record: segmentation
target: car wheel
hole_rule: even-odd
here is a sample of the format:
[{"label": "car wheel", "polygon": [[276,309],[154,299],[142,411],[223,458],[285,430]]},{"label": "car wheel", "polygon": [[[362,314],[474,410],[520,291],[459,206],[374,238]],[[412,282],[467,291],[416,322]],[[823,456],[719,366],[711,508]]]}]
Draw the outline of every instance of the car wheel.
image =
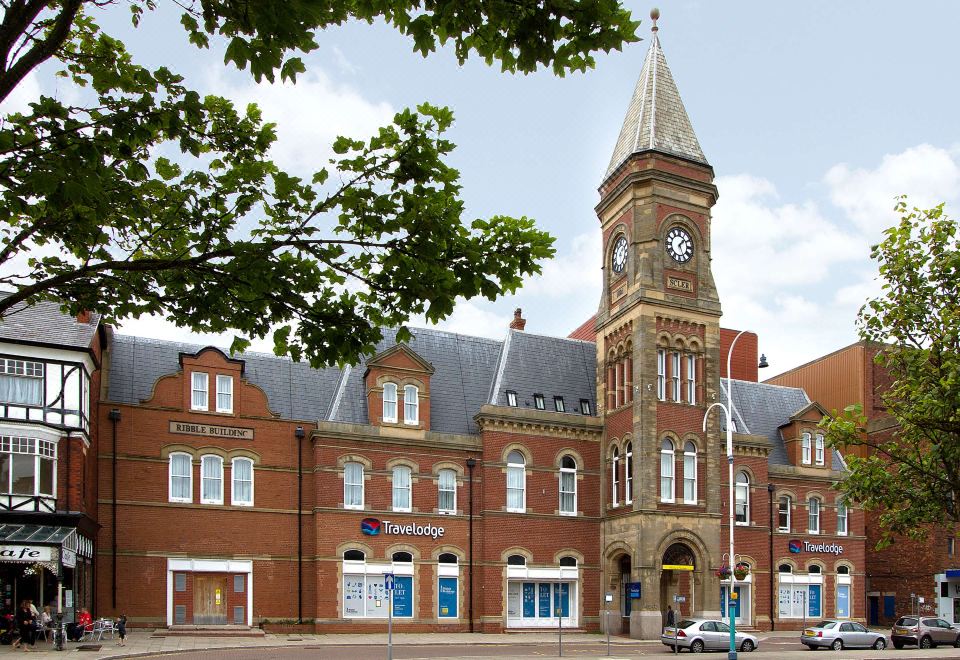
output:
[{"label": "car wheel", "polygon": [[831,648],[836,651],[839,651],[843,649],[843,644],[842,640],[838,638],[839,639],[835,639],[831,645]]},{"label": "car wheel", "polygon": [[704,649],[704,645],[702,640],[695,640],[690,647],[690,651],[693,653],[701,653]]},{"label": "car wheel", "polygon": [[932,648],[933,644],[931,638],[927,636],[921,638],[919,644],[919,648],[927,649]]},{"label": "car wheel", "polygon": [[886,646],[886,642],[884,638],[878,638],[875,642],[873,646],[874,650],[883,650]]},{"label": "car wheel", "polygon": [[894,641],[893,644],[896,649],[902,649],[904,645],[902,642],[900,642]]},{"label": "car wheel", "polygon": [[956,648],[960,648],[960,637],[959,637],[955,640],[954,644],[955,649]]},{"label": "car wheel", "polygon": [[754,645],[752,641],[747,639],[741,644],[741,651],[746,652],[752,652],[754,649]]}]

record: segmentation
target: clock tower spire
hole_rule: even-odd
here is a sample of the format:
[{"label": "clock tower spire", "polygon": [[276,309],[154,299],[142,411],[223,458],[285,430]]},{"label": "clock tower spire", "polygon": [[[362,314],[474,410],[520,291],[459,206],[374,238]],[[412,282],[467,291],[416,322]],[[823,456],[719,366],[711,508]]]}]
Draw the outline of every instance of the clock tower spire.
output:
[{"label": "clock tower spire", "polygon": [[[720,450],[706,441],[717,436],[715,428],[707,435],[702,428],[706,402],[716,400],[718,384],[720,303],[710,267],[710,211],[717,198],[713,170],[702,151],[661,48],[656,22],[660,11],[654,10],[651,42],[601,187],[597,211],[603,235],[603,291],[596,320],[598,403],[604,405],[604,582],[617,591],[621,614],[629,616],[631,637],[658,639],[662,625],[661,614],[682,595],[684,615],[718,616],[720,586],[713,571],[720,565]],[[631,597],[627,584],[641,583],[641,599]]]}]

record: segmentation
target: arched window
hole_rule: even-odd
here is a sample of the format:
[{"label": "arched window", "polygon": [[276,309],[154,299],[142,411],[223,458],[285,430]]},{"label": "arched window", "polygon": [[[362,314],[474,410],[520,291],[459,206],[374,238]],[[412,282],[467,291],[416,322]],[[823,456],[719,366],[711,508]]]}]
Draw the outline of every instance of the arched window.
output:
[{"label": "arched window", "polygon": [[419,391],[417,387],[412,385],[406,385],[404,388],[404,424],[415,425],[419,423]]},{"label": "arched window", "polygon": [[661,348],[657,350],[657,396],[660,401],[666,400],[666,350]]},{"label": "arched window", "polygon": [[818,565],[812,565],[808,567],[808,573],[811,574],[820,574],[822,571],[820,566]]},{"label": "arched window", "polygon": [[358,561],[362,562],[365,561],[365,552],[358,550],[348,550],[343,553],[343,557],[344,561]]},{"label": "arched window", "polygon": [[625,479],[625,484],[624,499],[626,504],[632,504],[633,462],[632,442],[627,442],[625,449],[624,467]]},{"label": "arched window", "polygon": [[697,397],[696,393],[697,387],[696,365],[697,357],[694,355],[686,355],[686,371],[687,379],[686,383],[687,387],[687,402],[692,405],[695,405]]},{"label": "arched window", "polygon": [[438,510],[440,513],[451,514],[456,513],[456,472],[451,469],[441,469],[438,473]]},{"label": "arched window", "polygon": [[619,449],[615,446],[612,451],[611,474],[612,477],[611,482],[612,493],[611,491],[611,502],[612,506],[619,506]]},{"label": "arched window", "polygon": [[223,460],[220,456],[212,455],[206,455],[201,458],[201,474],[202,478],[201,489],[201,504],[223,504]]},{"label": "arched window", "polygon": [[385,383],[383,386],[383,410],[382,421],[388,423],[396,423],[398,419],[397,414],[397,385],[394,383]]},{"label": "arched window", "polygon": [[686,504],[697,504],[697,457],[696,448],[693,442],[688,441],[685,445],[684,450],[684,468],[683,477],[684,481],[683,500]]},{"label": "arched window", "polygon": [[808,432],[803,432],[801,443],[801,462],[804,464],[811,464],[811,434]]},{"label": "arched window", "polygon": [[356,462],[349,462],[344,464],[344,508],[353,509],[362,509],[364,505],[364,484],[363,465]]},{"label": "arched window", "polygon": [[507,510],[510,512],[525,512],[525,459],[522,453],[517,450],[512,450],[507,457]]},{"label": "arched window", "polygon": [[412,554],[408,552],[400,551],[392,554],[392,563],[412,563],[413,559]]},{"label": "arched window", "polygon": [[438,558],[438,563],[445,564],[458,564],[458,558],[455,554],[451,553],[441,553]]},{"label": "arched window", "polygon": [[570,556],[560,557],[559,564],[562,567],[577,567],[577,558]]},{"label": "arched window", "polygon": [[411,469],[406,466],[395,466],[392,471],[392,499],[393,511],[411,511]]},{"label": "arched window", "polygon": [[231,503],[236,506],[252,506],[254,501],[253,462],[250,458],[233,458],[231,471],[232,478]]},{"label": "arched window", "polygon": [[848,531],[848,510],[844,500],[839,500],[836,505],[837,515],[837,535],[847,535]]},{"label": "arched window", "polygon": [[788,496],[780,496],[778,504],[778,531],[789,532],[791,531],[791,498]]},{"label": "arched window", "polygon": [[824,435],[821,433],[817,433],[815,437],[815,459],[817,465],[824,465],[825,461],[824,440]]},{"label": "arched window", "polygon": [[576,515],[577,511],[577,468],[576,461],[570,456],[565,456],[561,459],[559,493],[560,500],[559,505],[559,510],[562,515]]},{"label": "arched window", "polygon": [[792,573],[792,567],[788,564],[781,564],[778,568],[778,572],[781,573]]},{"label": "arched window", "polygon": [[675,497],[674,492],[675,447],[673,443],[670,439],[664,439],[661,446],[660,482],[661,502],[674,502]]},{"label": "arched window", "polygon": [[808,499],[808,533],[815,534],[820,534],[820,500],[814,496]]},{"label": "arched window", "polygon": [[507,564],[510,566],[526,566],[526,558],[521,555],[510,555],[507,560]]},{"label": "arched window", "polygon": [[169,491],[169,502],[192,502],[192,458],[189,454],[181,453],[172,453],[169,458],[170,462],[169,469],[170,476]]},{"label": "arched window", "polygon": [[750,517],[749,504],[750,506],[750,484],[748,475],[742,471],[737,473],[736,479],[735,498],[736,502],[735,507],[736,524],[741,525],[749,525]]},{"label": "arched window", "polygon": [[844,565],[842,565],[837,567],[837,574],[844,575],[849,575],[849,567]]}]

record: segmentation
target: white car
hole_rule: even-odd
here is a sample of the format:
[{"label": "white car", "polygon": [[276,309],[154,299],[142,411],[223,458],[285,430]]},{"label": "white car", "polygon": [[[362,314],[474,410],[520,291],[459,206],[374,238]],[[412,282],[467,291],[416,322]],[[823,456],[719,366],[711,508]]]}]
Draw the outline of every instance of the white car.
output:
[{"label": "white car", "polygon": [[[674,626],[665,628],[661,637],[662,643],[670,648],[687,649],[694,653],[698,653],[708,650],[729,650],[730,644],[730,630],[728,625],[722,621],[711,619],[684,619]],[[745,652],[749,652],[758,648],[759,644],[758,638],[751,634],[735,631],[735,645],[738,650]]]},{"label": "white car", "polygon": [[819,648],[831,648],[838,651],[847,648],[872,648],[876,650],[883,650],[887,644],[887,640],[884,634],[871,631],[858,622],[837,620],[823,620],[814,626],[804,629],[801,635],[800,641],[813,651]]}]

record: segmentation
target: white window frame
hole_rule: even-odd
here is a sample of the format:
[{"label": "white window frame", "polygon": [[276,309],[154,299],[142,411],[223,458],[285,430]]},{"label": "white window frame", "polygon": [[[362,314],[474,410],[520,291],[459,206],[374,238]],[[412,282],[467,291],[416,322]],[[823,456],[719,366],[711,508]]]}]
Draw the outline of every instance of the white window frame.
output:
[{"label": "white window frame", "polygon": [[[216,412],[221,413],[233,413],[233,377],[229,375],[217,374],[216,379]],[[221,400],[222,398],[226,399],[226,405],[222,405]]]},{"label": "white window frame", "polygon": [[[34,437],[12,436],[1,436],[0,441],[0,452],[4,455],[7,462],[7,482],[0,485],[0,492],[10,495],[12,501],[19,497],[30,497],[53,498],[57,497],[57,442],[53,440]],[[33,488],[31,493],[13,492],[13,479],[15,471],[12,467],[16,456],[27,456],[32,464],[32,474]],[[51,492],[41,492],[41,462],[46,460],[51,462]]]},{"label": "white window frame", "polygon": [[[508,454],[507,461],[506,500],[506,508],[508,512],[521,513],[525,513],[526,508],[525,504],[526,500],[526,460],[522,453],[518,450],[513,450]],[[520,507],[510,507],[511,500],[510,495],[511,490],[519,492]],[[511,488],[510,483],[510,474],[519,475],[520,479],[520,487]],[[522,462],[511,462],[511,458],[515,454],[519,456]]]},{"label": "white window frame", "polygon": [[545,405],[544,398],[543,394],[539,394],[535,393],[534,396],[534,401],[535,409],[540,410],[545,410]]},{"label": "white window frame", "polygon": [[[409,466],[403,465],[393,466],[392,473],[392,510],[395,512],[408,512],[412,511],[412,470]],[[406,503],[402,503],[405,495]]]},{"label": "white window frame", "polygon": [[[684,482],[683,493],[683,500],[684,504],[697,504],[698,499],[697,490],[697,456],[696,447],[693,442],[689,441],[685,443],[684,452],[684,469],[683,478]],[[688,497],[688,486],[692,486],[692,497]]]},{"label": "white window frame", "polygon": [[615,446],[612,451],[611,460],[611,506],[615,507],[619,506],[619,449]]},{"label": "white window frame", "polygon": [[[457,510],[457,474],[455,470],[447,468],[439,469],[437,478],[438,490],[438,512],[442,514],[455,514]],[[452,493],[452,507],[443,507],[443,493]],[[445,484],[445,477],[449,477],[449,483]]]},{"label": "white window frame", "polygon": [[[344,462],[344,485],[343,504],[345,509],[361,510],[364,508],[365,498],[364,467],[362,463],[354,461]],[[349,498],[348,495],[351,488],[359,488],[359,503],[348,503]],[[355,482],[349,480],[350,474],[354,465],[359,471],[359,480]]]},{"label": "white window frame", "polygon": [[[751,520],[750,513],[750,476],[746,472],[741,470],[735,475],[735,524],[739,526],[749,526]],[[743,512],[743,519],[742,521],[736,511],[741,507],[741,501]],[[741,482],[741,475],[746,480]]]},{"label": "white window frame", "polygon": [[657,349],[657,392],[658,400],[663,401],[666,399],[666,353],[665,349]]},{"label": "white window frame", "polygon": [[[201,470],[200,474],[201,478],[201,504],[209,504],[222,505],[224,492],[223,477],[223,457],[213,454],[208,454],[201,457]],[[205,484],[209,481],[213,481],[217,483],[219,487],[219,497],[205,497]],[[219,466],[218,476],[208,477],[206,475],[205,464],[212,462]]]},{"label": "white window frame", "polygon": [[[568,455],[564,455],[561,459],[559,475],[559,515],[576,516],[578,504],[577,497],[577,466],[576,459]],[[564,509],[564,495],[572,495],[572,509]],[[566,489],[564,484],[565,478],[572,486],[572,490]],[[568,460],[572,462],[573,467],[567,467],[563,464]]]},{"label": "white window frame", "polygon": [[626,443],[624,457],[624,470],[625,480],[624,501],[627,505],[632,504],[633,464],[633,460],[632,441]]},{"label": "white window frame", "polygon": [[404,424],[409,425],[418,425],[420,421],[419,418],[419,387],[407,384],[404,388]]},{"label": "white window frame", "polygon": [[[209,373],[195,371],[191,373],[191,410],[200,411],[205,411],[209,410]],[[199,402],[197,394],[202,394],[203,400],[202,406]]]},{"label": "white window frame", "polygon": [[581,413],[584,415],[592,415],[592,409],[591,402],[587,399],[581,399],[580,403],[581,405]]},{"label": "white window frame", "polygon": [[805,431],[802,435],[801,446],[801,464],[808,465],[812,463],[811,455],[811,444],[812,438],[810,432]]},{"label": "white window frame", "polygon": [[[172,452],[168,458],[168,501],[180,503],[193,503],[193,459],[192,455],[182,452]],[[173,481],[175,477],[182,479],[187,478],[189,497],[178,497],[174,496]],[[181,457],[186,458],[187,464],[187,470],[186,475],[179,474],[175,475],[173,471],[174,461],[176,457]]]},{"label": "white window frame", "polygon": [[[252,459],[245,457],[237,457],[232,459],[231,464],[231,504],[235,506],[253,506],[254,502],[254,463]],[[241,463],[249,463],[250,477],[249,481],[250,495],[249,500],[242,500],[238,498],[237,491],[238,480],[237,473],[237,465]]]},{"label": "white window frame", "polygon": [[[26,397],[8,396],[0,399],[0,401],[19,406],[42,406],[44,402],[44,363],[33,360],[24,360],[9,358],[0,358],[0,378],[11,379],[11,384],[23,379],[30,383],[29,390],[36,390],[37,397],[28,399]],[[11,387],[10,390],[16,390],[16,387]],[[6,388],[0,388],[1,392]]]},{"label": "white window frame", "polygon": [[676,448],[673,442],[669,438],[662,441],[660,455],[660,501],[664,503],[671,503],[675,502],[675,452]]},{"label": "white window frame", "polygon": [[[785,532],[790,532],[792,528],[792,498],[788,495],[781,495],[778,500],[778,531]],[[782,505],[784,500],[786,500],[786,525],[784,526],[780,524],[780,514],[784,512],[783,506]]]},{"label": "white window frame", "polygon": [[836,505],[837,515],[837,535],[842,536],[847,536],[849,532],[849,509],[843,500],[838,500]]},{"label": "white window frame", "polygon": [[820,532],[821,503],[819,498],[815,497],[810,497],[808,500],[808,534],[819,534]]},{"label": "white window frame", "polygon": [[554,401],[555,411],[561,413],[565,412],[565,406],[564,401],[562,396],[554,396]]},{"label": "white window frame", "polygon": [[516,391],[506,390],[507,405],[513,407],[517,407],[518,405],[517,395]]},{"label": "white window frame", "polygon": [[815,434],[815,458],[816,464],[821,466],[825,464],[824,435],[820,433]]},{"label": "white window frame", "polygon": [[383,384],[382,405],[382,421],[386,423],[397,423],[398,417],[397,384],[388,382]]},{"label": "white window frame", "polygon": [[672,400],[675,402],[681,402],[681,380],[680,376],[681,356],[679,352],[673,351],[670,356],[671,368],[671,375],[670,379],[671,383],[671,390]]},{"label": "white window frame", "polygon": [[687,355],[687,402],[691,405],[696,405],[697,402],[696,391],[697,382],[696,377],[696,355]]}]

